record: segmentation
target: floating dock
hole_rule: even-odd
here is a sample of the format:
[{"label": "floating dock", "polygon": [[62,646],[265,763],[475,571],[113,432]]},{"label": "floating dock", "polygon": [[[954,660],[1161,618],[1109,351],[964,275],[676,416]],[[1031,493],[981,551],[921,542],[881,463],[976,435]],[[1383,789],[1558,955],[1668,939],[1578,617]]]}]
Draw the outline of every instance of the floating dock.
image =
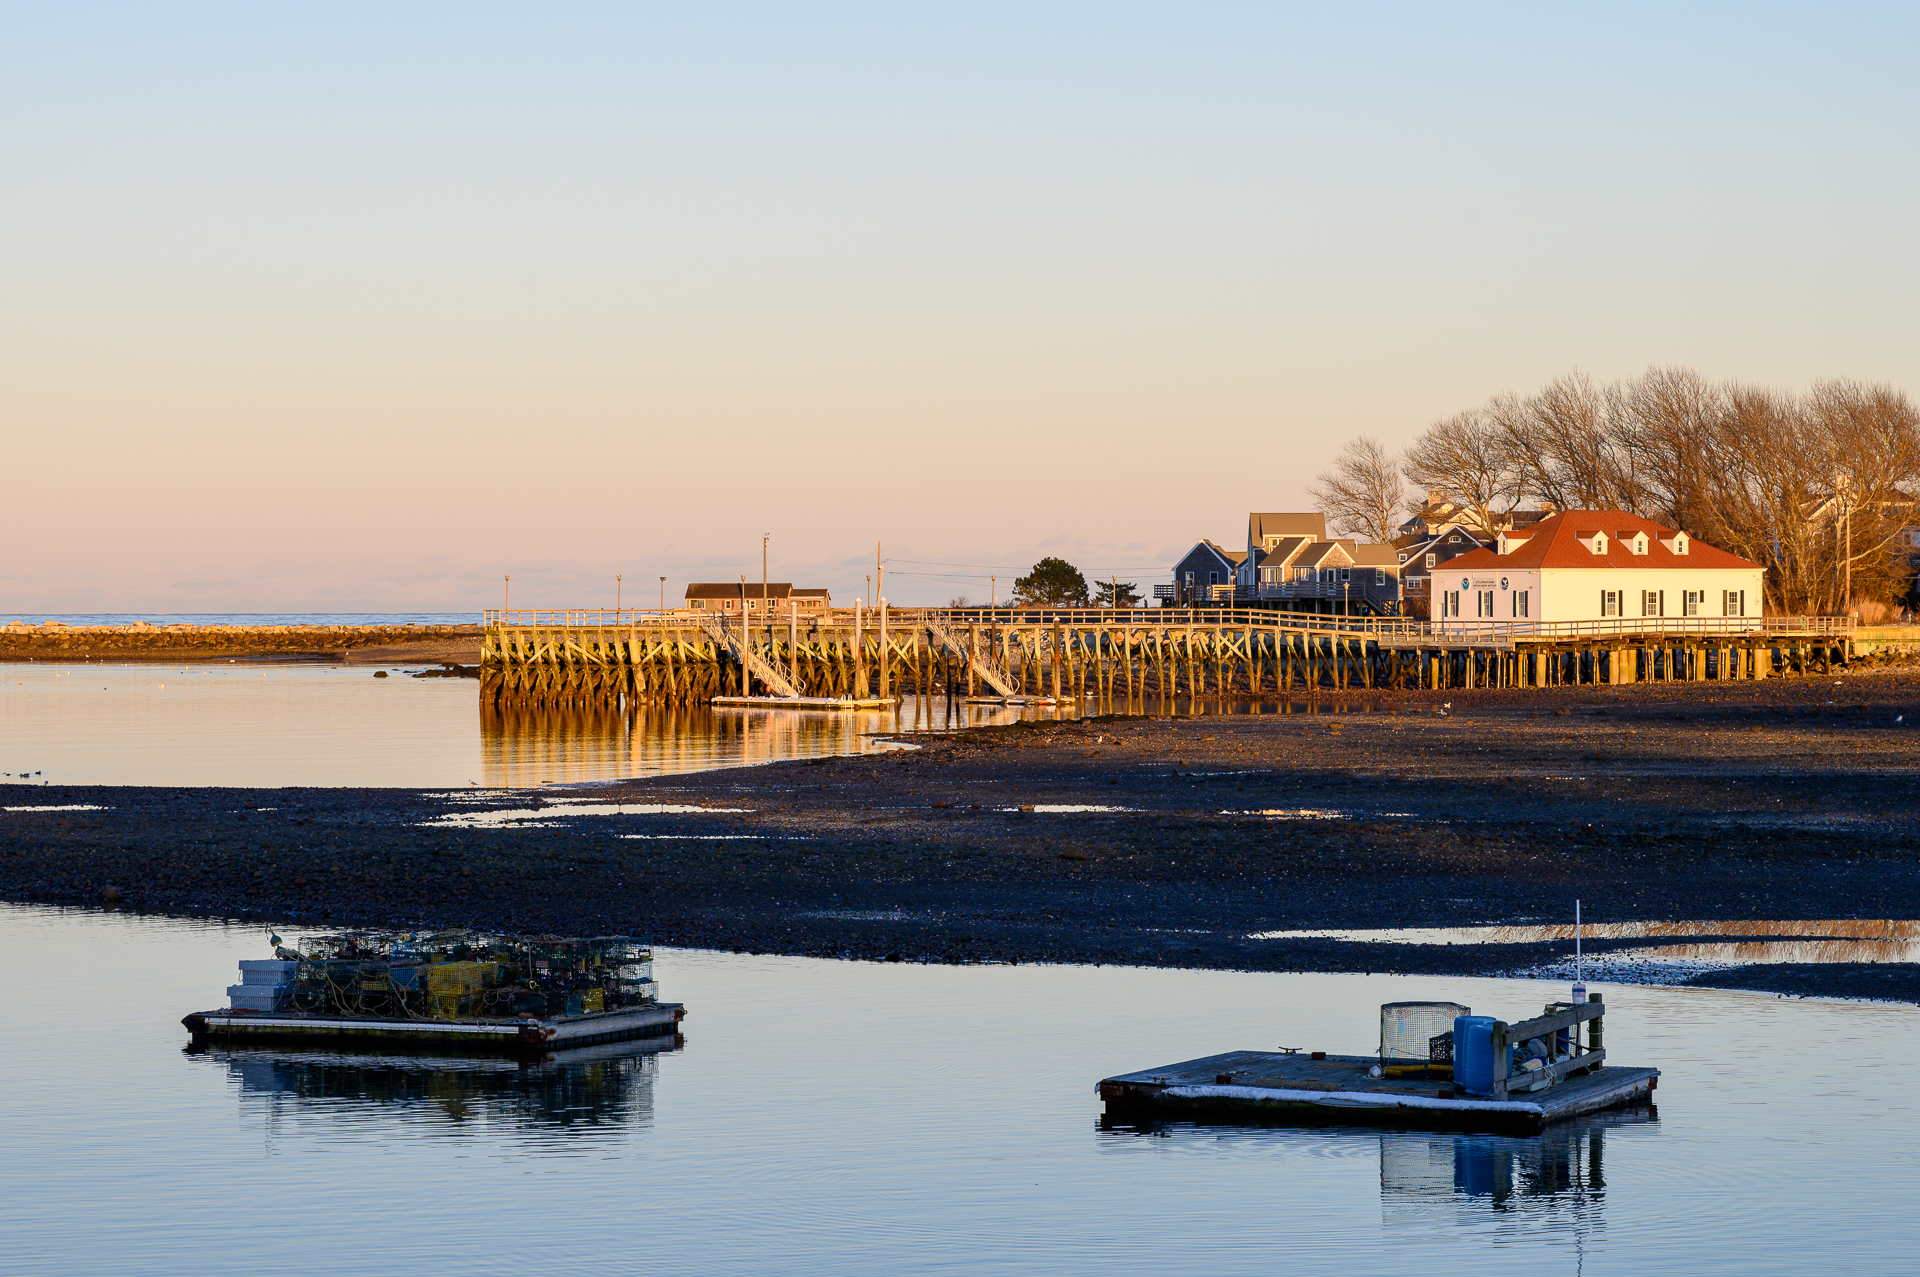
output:
[{"label": "floating dock", "polygon": [[1577,1115],[1644,1102],[1656,1087],[1659,1069],[1602,1066],[1521,1099],[1479,1099],[1456,1091],[1449,1079],[1373,1078],[1369,1074],[1378,1057],[1274,1052],[1238,1051],[1102,1079],[1097,1090],[1110,1115],[1353,1124],[1532,1132]]},{"label": "floating dock", "polygon": [[672,1037],[686,1014],[682,1004],[654,1003],[601,1012],[545,1018],[530,1017],[441,1019],[228,1010],[214,1010],[190,1014],[182,1019],[196,1047],[215,1045],[226,1047],[267,1043],[418,1048],[449,1052],[523,1056],[536,1055],[633,1039]]},{"label": "floating dock", "polygon": [[[1472,1094],[1455,1080],[1455,1033],[1449,1032],[1418,1044],[1445,1049],[1419,1061],[1393,1051],[1405,1042],[1403,1026],[1417,1022],[1418,1012],[1468,1011],[1452,1003],[1393,1003],[1382,1005],[1382,1052],[1368,1057],[1296,1050],[1232,1052],[1103,1079],[1096,1088],[1111,1116],[1154,1116],[1278,1122],[1298,1121],[1531,1132],[1576,1116],[1646,1102],[1658,1085],[1659,1069],[1607,1066],[1603,1032],[1604,1002],[1595,994],[1583,1002],[1548,1004],[1542,1017],[1516,1023],[1467,1016],[1452,1023],[1481,1026],[1484,1095]],[[1515,1050],[1537,1043],[1545,1058]],[[1463,1076],[1475,1076],[1469,1063]]]}]

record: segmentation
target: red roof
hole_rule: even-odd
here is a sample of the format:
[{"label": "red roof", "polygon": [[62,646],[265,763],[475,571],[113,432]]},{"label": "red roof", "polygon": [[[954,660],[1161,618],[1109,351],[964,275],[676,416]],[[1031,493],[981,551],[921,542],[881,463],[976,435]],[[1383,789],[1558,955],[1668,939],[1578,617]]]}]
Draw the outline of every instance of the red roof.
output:
[{"label": "red roof", "polygon": [[[1674,536],[1676,530],[1620,510],[1569,510],[1545,519],[1509,538],[1512,542],[1522,535],[1526,538],[1505,555],[1496,554],[1495,547],[1476,549],[1445,562],[1449,570],[1564,568],[1677,569],[1760,569],[1759,565],[1687,535],[1688,553],[1675,555],[1660,538]],[[1606,553],[1594,554],[1584,540],[1597,531],[1607,534]],[[1626,543],[1638,531],[1647,535],[1647,553],[1636,555]]]}]

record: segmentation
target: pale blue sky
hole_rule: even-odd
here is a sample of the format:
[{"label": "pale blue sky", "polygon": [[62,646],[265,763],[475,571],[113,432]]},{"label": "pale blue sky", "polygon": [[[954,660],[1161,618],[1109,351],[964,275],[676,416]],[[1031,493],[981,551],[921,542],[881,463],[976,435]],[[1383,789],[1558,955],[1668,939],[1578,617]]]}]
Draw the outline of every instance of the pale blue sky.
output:
[{"label": "pale blue sky", "polygon": [[[1474,8],[1215,6],[567,6],[120,7],[3,5],[0,12],[0,402],[10,479],[0,609],[477,608],[514,572],[516,603],[565,607],[609,602],[614,572],[647,582],[758,576],[760,533],[773,532],[775,576],[857,590],[879,539],[898,558],[1024,565],[1046,552],[1148,581],[1199,536],[1238,540],[1247,510],[1301,506],[1306,482],[1357,432],[1401,443],[1434,418],[1578,367],[1607,379],[1663,362],[1784,386],[1836,374],[1918,388],[1915,7]],[[895,601],[929,602],[966,587],[889,575]]]}]

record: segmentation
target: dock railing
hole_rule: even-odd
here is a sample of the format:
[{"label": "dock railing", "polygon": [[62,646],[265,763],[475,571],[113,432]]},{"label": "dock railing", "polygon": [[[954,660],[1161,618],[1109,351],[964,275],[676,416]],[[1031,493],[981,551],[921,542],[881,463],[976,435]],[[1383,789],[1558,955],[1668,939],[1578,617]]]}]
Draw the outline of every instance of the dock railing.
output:
[{"label": "dock railing", "polygon": [[[1493,1026],[1491,1046],[1496,1068],[1492,1097],[1495,1101],[1507,1101],[1515,1089],[1530,1090],[1548,1083],[1552,1079],[1599,1067],[1604,1061],[1603,1029],[1604,1005],[1600,994],[1590,994],[1587,1003],[1553,1003],[1541,1017],[1513,1024],[1497,1020]],[[1506,1072],[1509,1046],[1520,1045],[1537,1038],[1548,1039],[1549,1056],[1539,1069]],[[1561,1031],[1568,1033],[1569,1059],[1558,1060],[1552,1047]],[[1587,1024],[1584,1043],[1579,1025]]]}]

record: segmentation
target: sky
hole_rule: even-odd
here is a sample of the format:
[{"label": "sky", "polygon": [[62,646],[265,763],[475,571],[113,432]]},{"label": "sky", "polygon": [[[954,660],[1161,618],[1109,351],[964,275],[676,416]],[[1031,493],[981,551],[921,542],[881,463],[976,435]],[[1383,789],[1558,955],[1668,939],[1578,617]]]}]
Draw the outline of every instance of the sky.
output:
[{"label": "sky", "polygon": [[1909,72],[1920,6],[1048,5],[0,5],[0,462],[5,471],[0,611],[459,611],[499,605],[508,573],[515,607],[591,607],[677,596],[689,580],[759,579],[764,535],[771,578],[858,594],[882,553],[893,603],[983,599],[1045,554],[1150,586],[1200,537],[1243,545],[1248,511],[1307,509],[1306,485],[1357,434],[1402,446],[1433,420],[1576,369],[1606,381],[1661,364],[1784,387],[1841,375],[1919,391],[1920,80]]}]

